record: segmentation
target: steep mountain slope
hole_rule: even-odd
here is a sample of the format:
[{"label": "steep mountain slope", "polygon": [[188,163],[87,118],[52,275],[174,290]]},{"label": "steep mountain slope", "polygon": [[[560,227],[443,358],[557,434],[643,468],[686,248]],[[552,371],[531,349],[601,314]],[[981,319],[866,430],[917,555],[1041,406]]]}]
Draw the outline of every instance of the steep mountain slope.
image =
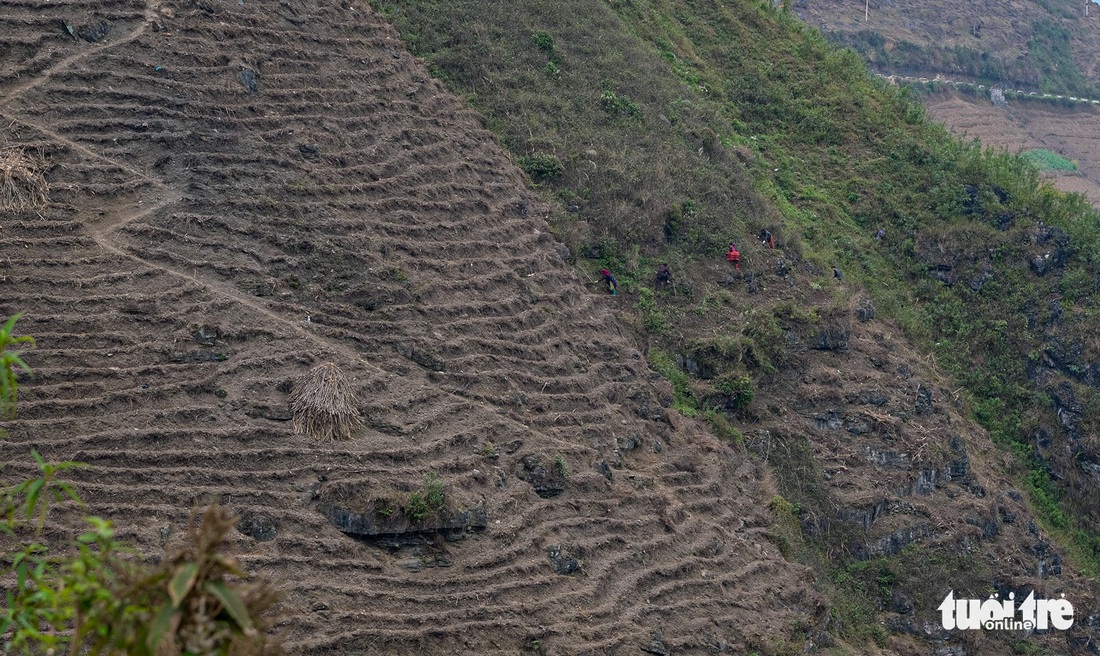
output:
[{"label": "steep mountain slope", "polygon": [[[1063,238],[1052,233],[1040,244],[1026,179],[1011,187],[922,123],[919,110],[867,79],[855,58],[826,51],[782,16],[751,4],[641,7],[633,3],[385,5],[388,15],[447,30],[405,34],[483,115],[475,115],[404,49],[395,32],[365,4],[301,1],[273,4],[181,0],[158,3],[0,3],[0,26],[13,64],[0,92],[5,141],[47,161],[51,203],[3,220],[3,314],[28,309],[20,329],[39,338],[20,416],[2,450],[5,462],[26,462],[28,449],[92,464],[78,476],[93,511],[110,516],[151,556],[177,538],[192,506],[217,498],[244,515],[237,547],[246,566],[287,590],[283,631],[292,651],[308,653],[796,653],[823,648],[842,653],[987,653],[1095,650],[1096,591],[1079,551],[1053,544],[1043,516],[1032,513],[1016,462],[969,419],[972,401],[956,384],[958,358],[911,345],[931,324],[963,353],[973,344],[974,375],[998,380],[1032,333],[1007,341],[999,314],[970,334],[955,295],[976,280],[975,306],[1023,302],[1010,284],[1032,274],[1024,258]],[[1081,619],[1070,632],[1010,635],[940,630],[936,606],[950,588],[976,598],[1011,591],[1072,598]],[[354,381],[368,427],[349,443],[317,443],[290,433],[286,393],[295,377],[322,360],[335,361]],[[454,510],[471,510],[470,530],[410,535],[391,515],[437,475]],[[388,536],[359,539],[340,533],[323,512],[334,504],[394,529]],[[1077,466],[1046,407],[1047,455],[1063,473]],[[1034,367],[1053,390],[1092,345]],[[534,194],[485,126],[496,131],[531,176],[544,176],[556,199]],[[621,276],[623,293],[614,298],[584,278],[605,264]],[[675,286],[655,293],[648,282],[657,257],[673,261]],[[730,238],[746,253],[743,275],[731,274],[721,257]],[[1066,254],[1051,275],[1094,274],[1089,261]],[[779,235],[779,250],[757,246],[750,237],[767,224]],[[931,323],[920,323],[898,306],[926,309],[943,300]],[[1089,426],[1075,400],[1056,415]],[[985,224],[1010,211],[1015,224],[1004,234]],[[1062,326],[1035,310],[1035,334]]]},{"label": "steep mountain slope", "polygon": [[[406,53],[392,31],[364,5],[325,3],[179,2],[2,3],[0,22],[7,76],[0,91],[4,146],[41,154],[48,166],[50,203],[38,211],[10,212],[3,219],[2,314],[28,311],[19,328],[39,340],[11,439],[0,445],[10,478],[26,472],[32,446],[49,459],[76,459],[92,465],[77,477],[92,512],[112,518],[151,557],[178,537],[192,507],[217,498],[246,517],[238,547],[243,564],[287,591],[282,628],[291,651],[311,653],[517,653],[611,653],[659,643],[683,651],[785,644],[793,627],[818,625],[822,611],[800,565],[789,564],[768,541],[772,490],[760,463],[662,409],[672,395],[653,375],[612,311],[617,300],[587,288],[559,256],[545,219],[549,209],[526,190],[521,176],[472,114]],[[434,539],[386,550],[341,534],[318,509],[318,500],[348,502],[406,496],[434,471],[457,510],[484,503],[488,526],[457,543]],[[321,444],[290,433],[286,395],[289,381],[325,359],[336,362],[354,381],[369,428],[349,443]],[[562,495],[543,500],[533,488],[539,463],[567,475]]]},{"label": "steep mountain slope", "polygon": [[[674,383],[677,409],[706,417],[718,433],[744,437],[772,463],[809,550],[792,549],[838,589],[831,599],[845,639],[860,640],[853,626],[886,622],[893,593],[920,595],[924,638],[965,640],[957,634],[938,635],[928,571],[934,571],[941,601],[952,581],[969,580],[977,597],[1052,574],[1050,555],[1068,549],[1074,567],[1092,573],[1097,563],[1092,425],[1094,343],[1095,250],[1099,216],[1080,201],[1043,186],[1029,164],[953,140],[902,93],[869,75],[853,54],[838,51],[784,10],[752,3],[613,2],[515,3],[502,13],[479,2],[379,2],[437,74],[476,105],[523,165],[552,153],[561,169],[530,166],[527,173],[562,204],[555,227],[573,248],[582,271],[609,266],[625,279],[650,362]],[[945,388],[933,393],[926,373],[905,391],[843,390],[855,381],[883,381],[884,359],[866,339],[850,358],[814,354],[852,348],[847,327],[861,287],[924,353],[886,374],[906,380],[918,358],[943,367]],[[955,429],[965,418],[914,417],[914,407],[871,410],[893,399],[958,399],[960,413],[982,422],[1003,451],[993,450],[981,429]],[[986,654],[1033,648],[1035,639],[1055,640],[1058,650],[1089,649],[1091,637],[999,635],[966,647]],[[925,505],[913,491],[957,478],[973,453],[976,476]],[[671,261],[679,283],[670,291],[651,290],[652,273],[660,261]],[[1033,524],[1006,505],[1007,528],[996,503],[1025,499],[1040,511]],[[725,270],[722,254],[731,239],[745,253],[742,274]],[[777,234],[779,250],[747,246],[764,226]],[[1092,584],[1066,571],[1088,609]],[[777,433],[787,436],[780,460],[767,447]],[[842,594],[862,588],[864,614]],[[864,632],[862,637],[893,645],[898,638]],[[988,569],[975,560],[977,534]]]}]

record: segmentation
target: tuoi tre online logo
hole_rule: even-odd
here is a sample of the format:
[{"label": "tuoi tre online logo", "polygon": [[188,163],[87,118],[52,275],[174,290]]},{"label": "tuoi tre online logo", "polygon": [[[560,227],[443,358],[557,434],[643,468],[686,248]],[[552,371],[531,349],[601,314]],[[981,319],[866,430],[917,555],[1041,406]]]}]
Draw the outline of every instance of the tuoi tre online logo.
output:
[{"label": "tuoi tre online logo", "polygon": [[983,628],[989,630],[1067,630],[1073,625],[1073,605],[1066,599],[1035,599],[1033,590],[1019,606],[1015,606],[1015,593],[1010,593],[1007,599],[1001,600],[996,594],[985,600],[971,599],[955,599],[953,589],[937,609],[941,612],[942,627],[946,630],[973,630]]}]

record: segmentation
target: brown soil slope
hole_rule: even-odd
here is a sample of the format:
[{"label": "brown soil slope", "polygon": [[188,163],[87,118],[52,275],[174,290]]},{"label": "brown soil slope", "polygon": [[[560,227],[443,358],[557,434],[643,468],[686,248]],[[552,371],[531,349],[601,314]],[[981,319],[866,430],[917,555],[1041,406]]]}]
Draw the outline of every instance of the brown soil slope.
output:
[{"label": "brown soil slope", "polygon": [[[819,607],[800,566],[788,564],[766,540],[769,490],[759,464],[661,410],[670,401],[612,315],[616,299],[588,290],[557,254],[540,206],[478,119],[438,85],[364,5],[330,2],[90,1],[63,3],[0,1],[2,143],[41,151],[49,163],[50,204],[40,211],[5,215],[0,226],[0,314],[28,311],[19,331],[38,338],[18,418],[0,449],[8,477],[26,474],[32,446],[49,459],[81,459],[80,487],[93,512],[119,521],[127,537],[153,556],[176,540],[191,508],[214,498],[251,517],[252,535],[237,542],[244,564],[286,590],[284,630],[292,650],[311,653],[514,652],[537,643],[558,653],[632,653],[656,640],[682,653],[763,643],[818,620]],[[487,505],[488,528],[462,541],[383,550],[343,535],[318,511],[316,499],[335,487],[367,499],[417,487],[429,471],[440,474],[453,500]],[[334,361],[354,380],[368,425],[352,442],[320,445],[290,432],[287,382],[325,359]],[[544,500],[514,474],[538,456],[547,464],[560,454],[570,473],[564,494]],[[550,551],[579,561],[580,571],[558,575]]]},{"label": "brown soil slope", "polygon": [[[712,383],[728,376],[731,363],[720,343],[730,326],[760,326],[762,316],[777,322],[772,336],[786,346],[777,372],[759,378],[753,400],[737,419],[749,450],[770,462],[782,497],[800,503],[792,535],[820,549],[797,552],[796,557],[854,563],[816,579],[836,611],[830,629],[849,640],[852,653],[877,653],[869,636],[889,654],[1002,654],[1028,650],[1045,653],[1093,653],[1099,643],[1094,617],[1099,606],[1096,583],[1077,572],[1074,560],[1036,522],[1012,473],[1012,456],[994,446],[987,432],[970,420],[964,392],[940,372],[933,357],[917,352],[897,327],[878,316],[869,300],[847,283],[829,279],[808,262],[795,263],[781,241],[777,250],[751,242],[742,248],[742,276],[732,276],[718,263],[679,272],[706,300],[691,312],[682,327],[700,339],[684,367]],[[938,607],[951,589],[961,598],[1034,594],[1071,599],[1079,620],[1070,631],[1044,635],[990,631],[944,631]],[[956,280],[931,267],[945,284],[983,284],[981,270]],[[861,590],[872,598],[871,609],[861,616],[848,606]],[[831,646],[830,636],[812,635],[817,647]],[[926,244],[932,263],[940,245]]]},{"label": "brown soil slope", "polygon": [[[247,517],[236,545],[249,570],[271,578],[287,593],[282,627],[292,651],[306,653],[658,653],[768,653],[827,644],[822,606],[804,567],[784,561],[768,504],[775,489],[757,460],[666,409],[671,393],[648,368],[617,311],[631,302],[586,286],[559,257],[541,206],[475,115],[437,84],[366,6],[333,3],[139,2],[0,2],[2,144],[41,150],[49,162],[49,207],[0,219],[0,314],[28,310],[19,330],[39,338],[18,419],[0,450],[7,476],[26,475],[32,446],[51,459],[78,459],[93,465],[78,474],[91,511],[118,520],[127,536],[153,557],[177,540],[191,507],[216,498]],[[987,436],[962,419],[951,389],[883,322],[854,323],[850,306],[825,311],[823,337],[812,325],[790,330],[791,364],[764,385],[745,431],[748,445],[767,458],[805,456],[802,476],[778,484],[793,495],[802,486],[823,500],[800,516],[803,531],[851,531],[851,551],[866,556],[895,553],[910,543],[941,544],[975,560],[975,585],[1065,593],[1088,609],[1083,583],[1065,568],[999,470]],[[344,536],[318,509],[325,498],[392,499],[420,487],[429,471],[439,474],[457,508],[485,503],[488,526],[461,539],[384,548]],[[368,426],[351,442],[322,444],[291,434],[287,401],[288,381],[327,359],[352,376]],[[929,576],[928,587],[882,610],[894,652],[920,653],[962,641],[967,653],[999,653],[982,634],[960,637],[936,629],[934,607],[955,581]],[[829,295],[794,283],[777,250],[745,254],[774,298],[829,308]],[[551,468],[559,455],[570,472],[561,495],[542,499],[523,463]],[[716,330],[764,303],[738,278]],[[727,273],[710,269],[681,274],[701,285]],[[1047,636],[1046,644],[1062,650],[1076,634]]]}]

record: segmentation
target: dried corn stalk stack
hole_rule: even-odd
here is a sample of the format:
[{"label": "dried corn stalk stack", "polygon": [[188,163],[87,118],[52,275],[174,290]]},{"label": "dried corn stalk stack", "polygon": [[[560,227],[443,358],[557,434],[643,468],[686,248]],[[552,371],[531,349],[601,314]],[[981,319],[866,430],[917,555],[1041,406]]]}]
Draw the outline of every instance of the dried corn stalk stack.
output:
[{"label": "dried corn stalk stack", "polygon": [[325,363],[315,367],[295,382],[290,397],[294,431],[312,438],[329,441],[350,439],[353,432],[365,425],[356,406],[356,400],[348,380],[334,363]]},{"label": "dried corn stalk stack", "polygon": [[45,166],[41,156],[28,153],[23,147],[11,147],[0,151],[0,209],[7,211],[22,211],[44,207],[48,201],[48,186],[43,173]]}]

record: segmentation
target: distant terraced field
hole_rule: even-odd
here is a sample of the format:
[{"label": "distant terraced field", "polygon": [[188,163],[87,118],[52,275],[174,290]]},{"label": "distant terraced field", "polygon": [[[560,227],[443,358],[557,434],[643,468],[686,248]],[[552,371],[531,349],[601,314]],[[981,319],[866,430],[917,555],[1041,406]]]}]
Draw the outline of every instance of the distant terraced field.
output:
[{"label": "distant terraced field", "polygon": [[961,97],[945,94],[932,97],[926,101],[931,118],[943,123],[954,133],[964,138],[977,139],[987,147],[1014,152],[1040,148],[1050,150],[1078,163],[1080,169],[1074,173],[1054,172],[1050,174],[1053,184],[1062,190],[1083,193],[1095,206],[1100,206],[1100,109],[1089,106],[1076,106],[1072,109],[1048,107],[1035,102],[1010,101],[1008,108],[995,107],[986,100],[972,101]]},{"label": "distant terraced field", "polygon": [[[670,398],[617,322],[615,300],[580,281],[557,252],[541,206],[476,116],[439,86],[365,4],[326,2],[0,2],[0,145],[43,153],[50,185],[49,206],[0,219],[0,314],[28,311],[18,329],[37,338],[38,349],[26,357],[37,376],[24,382],[20,413],[0,451],[9,478],[27,474],[31,447],[53,460],[76,459],[92,465],[77,476],[91,512],[117,520],[124,535],[153,557],[178,539],[191,509],[214,498],[275,528],[268,542],[240,534],[236,546],[245,565],[287,592],[281,629],[292,651],[312,653],[513,653],[537,645],[562,653],[631,653],[655,641],[683,654],[762,643],[821,613],[801,566],[786,563],[766,538],[772,489],[757,462],[717,442],[691,422],[661,415]],[[387,551],[339,533],[315,507],[330,485],[377,495],[419,484],[429,471],[442,477],[452,498],[487,504],[489,528],[465,539]],[[287,384],[317,362],[335,361],[353,379],[368,427],[351,442],[319,445],[290,432]],[[527,456],[560,457],[571,472],[563,495],[544,500],[514,474]],[[558,575],[548,549],[579,559],[580,571]]]}]

